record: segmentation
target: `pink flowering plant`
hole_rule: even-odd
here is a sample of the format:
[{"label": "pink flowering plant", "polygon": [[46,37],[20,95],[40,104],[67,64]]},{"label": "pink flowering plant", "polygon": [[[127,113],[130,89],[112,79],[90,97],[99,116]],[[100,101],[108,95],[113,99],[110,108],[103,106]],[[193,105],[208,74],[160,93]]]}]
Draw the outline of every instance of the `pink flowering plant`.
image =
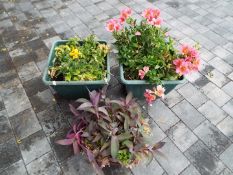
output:
[{"label": "pink flowering plant", "polygon": [[[183,78],[183,76],[198,70],[200,63],[200,59],[198,51],[198,45],[192,46],[186,45],[182,45],[178,48],[175,47],[175,41],[168,33],[168,28],[162,27],[163,20],[160,14],[160,10],[158,9],[148,8],[143,11],[141,15],[143,20],[138,21],[132,17],[132,9],[126,9],[122,10],[118,19],[110,19],[106,24],[106,30],[112,33],[116,41],[115,44],[118,50],[119,62],[123,65],[125,74],[125,79],[130,80],[145,80],[153,84],[162,84],[162,80],[178,80]],[[165,95],[160,93],[166,90],[160,85],[151,90],[146,89],[144,95],[150,105],[157,97],[162,97]]]}]

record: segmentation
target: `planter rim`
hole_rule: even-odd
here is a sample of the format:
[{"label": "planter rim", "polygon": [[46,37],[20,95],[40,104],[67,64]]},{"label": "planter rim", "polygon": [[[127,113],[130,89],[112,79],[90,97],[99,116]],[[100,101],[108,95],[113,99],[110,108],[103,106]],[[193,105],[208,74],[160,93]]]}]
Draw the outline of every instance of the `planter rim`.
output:
[{"label": "planter rim", "polygon": [[[109,55],[107,55],[107,61],[106,59],[107,67],[107,74],[106,81],[104,80],[86,81],[54,81],[48,80],[47,76],[48,74],[48,70],[50,62],[54,60],[54,58],[52,58],[53,51],[55,48],[57,43],[65,43],[69,40],[58,40],[54,42],[53,42],[52,46],[50,50],[48,60],[45,69],[43,73],[43,77],[42,79],[44,83],[44,84],[49,85],[55,86],[56,85],[97,85],[108,84],[108,83],[110,80],[110,76]],[[107,42],[103,40],[99,40],[98,42],[102,42],[107,44]],[[81,40],[80,42],[82,42]]]},{"label": "planter rim", "polygon": [[[148,85],[152,84],[148,82],[149,81],[143,80],[126,80],[124,77],[124,71],[123,66],[124,65],[120,64],[120,76],[121,82],[127,85],[127,84],[132,85]],[[166,80],[162,81],[162,84],[166,84],[166,85],[170,84],[174,84],[174,83],[178,84],[182,84],[186,82],[186,79],[184,78],[181,80]]]}]

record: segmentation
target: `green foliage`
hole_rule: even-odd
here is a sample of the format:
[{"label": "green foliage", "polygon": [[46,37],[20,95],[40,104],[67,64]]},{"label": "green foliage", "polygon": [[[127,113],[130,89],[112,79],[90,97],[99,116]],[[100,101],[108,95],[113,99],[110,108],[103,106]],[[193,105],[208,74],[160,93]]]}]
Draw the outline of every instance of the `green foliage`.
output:
[{"label": "green foliage", "polygon": [[61,45],[55,48],[55,61],[53,66],[49,68],[49,74],[52,80],[78,81],[83,80],[103,80],[106,76],[107,73],[106,68],[106,57],[108,53],[109,49],[107,45],[98,43],[95,39],[94,35],[90,35],[81,42],[78,37],[70,38],[69,40],[65,45]]},{"label": "green foliage", "polygon": [[[147,23],[145,19],[139,23],[131,17],[127,19],[128,26],[123,29],[124,30],[114,32],[113,35],[116,40],[115,44],[118,49],[119,61],[124,67],[126,79],[139,79],[138,72],[141,69],[145,66],[149,66],[150,70],[146,75],[144,79],[152,83],[160,82],[162,80],[173,80],[179,78],[175,71],[175,67],[173,65],[173,60],[178,59],[178,53],[174,46],[174,40],[170,37],[165,35],[169,29],[160,27],[156,27]],[[135,35],[136,32],[140,32],[141,35]]]},{"label": "green foliage", "polygon": [[130,163],[131,159],[131,155],[132,155],[128,150],[124,149],[125,150],[119,150],[117,155],[117,159],[124,165],[128,165]]}]

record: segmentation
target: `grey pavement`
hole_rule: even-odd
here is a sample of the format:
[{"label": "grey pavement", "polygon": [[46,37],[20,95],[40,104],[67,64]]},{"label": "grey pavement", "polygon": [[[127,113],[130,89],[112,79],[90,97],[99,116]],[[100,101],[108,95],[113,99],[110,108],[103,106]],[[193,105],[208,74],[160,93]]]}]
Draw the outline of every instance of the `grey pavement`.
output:
[{"label": "grey pavement", "polygon": [[[121,9],[128,7],[132,8],[136,18],[140,18],[140,14],[146,7],[157,7],[161,9],[164,20],[164,25],[171,29],[170,34],[176,38],[177,42],[192,44],[199,41],[201,48],[201,55],[202,63],[200,71],[186,77],[188,81],[167,94],[164,100],[158,99],[152,107],[146,106],[144,100],[139,102],[150,119],[153,129],[153,141],[163,141],[167,142],[149,166],[141,165],[131,171],[117,167],[111,167],[104,170],[106,175],[120,175],[124,174],[147,175],[233,175],[233,0],[227,0],[106,0],[0,0],[0,7],[0,175],[91,175],[95,174],[87,159],[81,155],[77,157],[72,155],[72,149],[68,146],[62,146],[55,144],[56,140],[64,137],[69,127],[72,116],[68,109],[69,100],[59,98],[53,90],[43,84],[41,78],[46,63],[49,50],[54,41],[76,35],[84,37],[92,33],[96,34],[99,39],[107,40],[111,45],[114,41],[110,33],[106,32],[104,26],[107,20],[118,15]],[[113,48],[111,52],[111,69],[113,74],[108,91],[108,96],[116,98],[126,93],[124,87],[120,84],[116,50]]]}]

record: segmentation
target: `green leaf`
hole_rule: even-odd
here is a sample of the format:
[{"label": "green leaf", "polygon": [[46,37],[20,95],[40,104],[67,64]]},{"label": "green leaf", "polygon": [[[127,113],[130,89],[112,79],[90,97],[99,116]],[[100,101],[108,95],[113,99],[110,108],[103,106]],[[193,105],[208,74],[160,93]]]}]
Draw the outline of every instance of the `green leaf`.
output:
[{"label": "green leaf", "polygon": [[119,150],[119,141],[117,136],[112,136],[111,141],[111,154],[112,158],[114,158],[115,159]]},{"label": "green leaf", "polygon": [[119,135],[118,136],[118,140],[121,141],[132,138],[133,136],[130,132],[126,132],[124,133],[123,133]]},{"label": "green leaf", "polygon": [[68,72],[65,76],[65,81],[71,81],[71,74],[69,73]]}]

